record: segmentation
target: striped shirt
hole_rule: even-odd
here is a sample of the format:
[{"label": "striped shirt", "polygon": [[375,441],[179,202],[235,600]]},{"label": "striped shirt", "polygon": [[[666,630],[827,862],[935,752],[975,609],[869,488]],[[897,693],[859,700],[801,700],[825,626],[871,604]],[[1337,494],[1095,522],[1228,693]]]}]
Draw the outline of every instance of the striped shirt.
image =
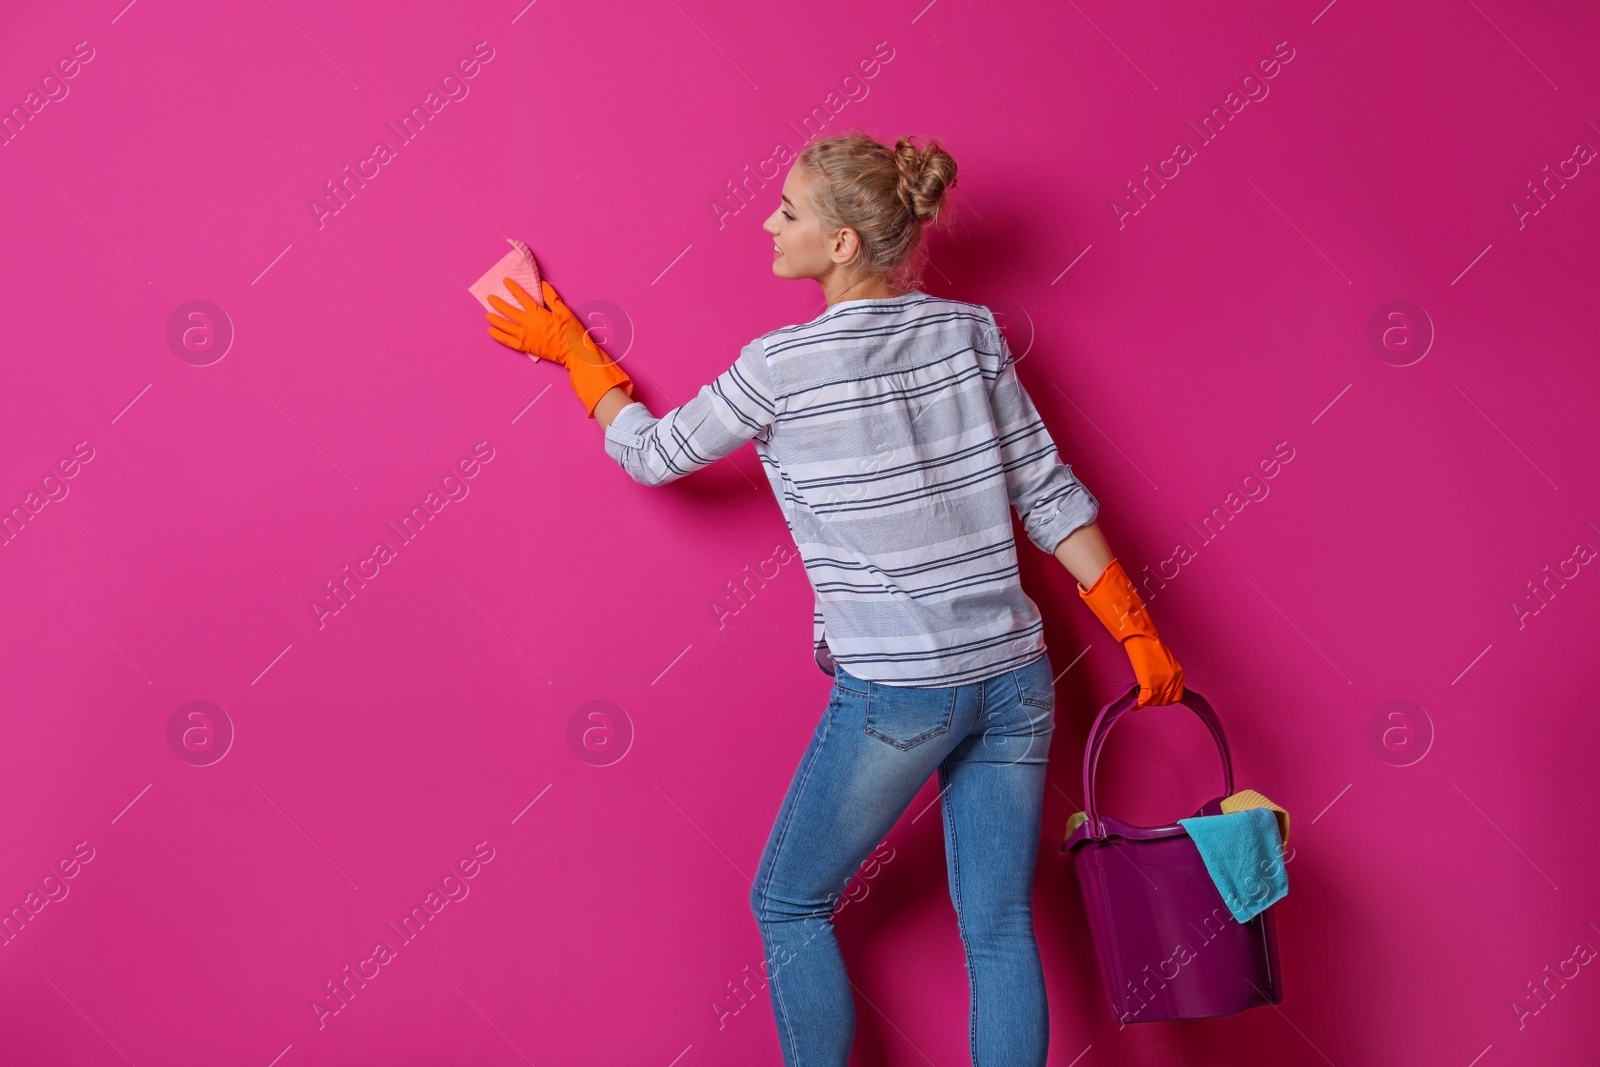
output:
[{"label": "striped shirt", "polygon": [[955,686],[1026,665],[1045,652],[1041,614],[1021,587],[1010,510],[1015,509],[1032,544],[1046,553],[1098,515],[1098,501],[1065,464],[1019,378],[1008,346],[989,308],[914,291],[896,297],[840,301],[808,323],[774,330],[746,344],[735,363],[686,403],[656,419],[642,403],[628,404],[605,430],[605,449],[635,481],[652,486],[674,481],[752,441],[801,556],[815,595],[813,645],[819,667],[831,675],[834,661],[859,678],[906,686]]}]

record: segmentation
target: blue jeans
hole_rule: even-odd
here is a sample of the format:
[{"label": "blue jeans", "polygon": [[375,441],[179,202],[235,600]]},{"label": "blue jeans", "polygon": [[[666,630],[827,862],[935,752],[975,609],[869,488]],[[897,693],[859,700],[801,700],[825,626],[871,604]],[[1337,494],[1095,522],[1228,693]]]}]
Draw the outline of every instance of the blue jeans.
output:
[{"label": "blue jeans", "polygon": [[786,1067],[847,1067],[855,1020],[852,990],[835,936],[831,915],[860,863],[881,842],[934,770],[938,772],[949,887],[966,956],[970,993],[969,1043],[974,1067],[1044,1067],[1048,1041],[1048,1017],[1043,974],[1032,924],[1031,889],[1038,849],[1047,757],[1054,726],[1053,674],[1047,653],[1029,665],[956,687],[906,687],[859,679],[837,665],[830,701],[795,772],[763,853],[750,898],[767,957],[764,965]]}]

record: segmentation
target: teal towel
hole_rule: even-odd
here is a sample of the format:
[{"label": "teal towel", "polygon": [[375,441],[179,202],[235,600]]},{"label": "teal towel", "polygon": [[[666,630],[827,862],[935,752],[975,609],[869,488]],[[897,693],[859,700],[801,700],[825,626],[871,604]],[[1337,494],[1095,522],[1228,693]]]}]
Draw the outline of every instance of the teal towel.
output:
[{"label": "teal towel", "polygon": [[1276,818],[1271,808],[1259,807],[1220,815],[1192,817],[1178,820],[1194,841],[1212,879],[1236,920],[1243,923],[1284,897],[1288,891],[1287,873]]}]

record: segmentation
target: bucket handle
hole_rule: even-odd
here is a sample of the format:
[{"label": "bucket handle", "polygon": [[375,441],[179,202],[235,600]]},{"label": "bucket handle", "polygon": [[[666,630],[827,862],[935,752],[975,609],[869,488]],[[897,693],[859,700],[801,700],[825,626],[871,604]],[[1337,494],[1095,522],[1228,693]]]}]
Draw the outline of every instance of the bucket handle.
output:
[{"label": "bucket handle", "polygon": [[[1086,744],[1083,766],[1083,786],[1090,837],[1103,840],[1106,834],[1097,814],[1095,791],[1098,763],[1106,739],[1115,723],[1136,704],[1140,686],[1136,682],[1121,696],[1105,706],[1094,721]],[[1224,797],[1235,792],[1230,750],[1222,725],[1214,710],[1201,694],[1186,685],[1179,703],[1193,711],[1210,730],[1222,760],[1225,778]]]}]

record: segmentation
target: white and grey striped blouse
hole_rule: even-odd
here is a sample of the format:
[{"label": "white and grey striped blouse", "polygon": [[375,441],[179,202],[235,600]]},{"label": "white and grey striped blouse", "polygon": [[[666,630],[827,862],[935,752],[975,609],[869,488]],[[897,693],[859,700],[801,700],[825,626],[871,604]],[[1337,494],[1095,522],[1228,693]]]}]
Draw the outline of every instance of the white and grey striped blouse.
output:
[{"label": "white and grey striped blouse", "polygon": [[1032,544],[1048,554],[1071,532],[1096,520],[1099,503],[1063,460],[1016,373],[1012,354],[989,308],[914,291],[895,298],[844,300],[809,322],[772,331],[746,344],[735,364],[686,403],[656,419],[638,402],[624,407],[605,432],[605,450],[638,482],[653,486],[676,480],[753,441],[815,590],[814,645],[818,666],[831,675],[833,660],[859,678],[906,686],[954,686],[1029,664],[1045,651],[1040,613],[1020,585],[1010,509],[1015,509]]}]

